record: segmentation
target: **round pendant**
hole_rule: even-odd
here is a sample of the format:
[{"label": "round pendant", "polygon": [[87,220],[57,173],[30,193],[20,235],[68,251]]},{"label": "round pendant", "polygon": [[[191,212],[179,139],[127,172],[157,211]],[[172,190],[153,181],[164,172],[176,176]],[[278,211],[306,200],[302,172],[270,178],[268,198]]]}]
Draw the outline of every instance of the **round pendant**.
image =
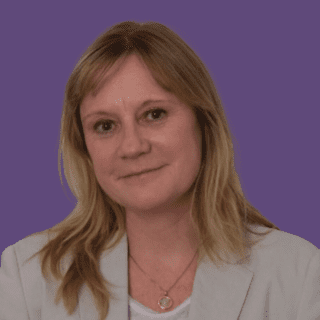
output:
[{"label": "round pendant", "polygon": [[167,296],[164,296],[159,299],[158,304],[159,305],[161,309],[167,309],[171,307],[173,302],[171,298]]}]

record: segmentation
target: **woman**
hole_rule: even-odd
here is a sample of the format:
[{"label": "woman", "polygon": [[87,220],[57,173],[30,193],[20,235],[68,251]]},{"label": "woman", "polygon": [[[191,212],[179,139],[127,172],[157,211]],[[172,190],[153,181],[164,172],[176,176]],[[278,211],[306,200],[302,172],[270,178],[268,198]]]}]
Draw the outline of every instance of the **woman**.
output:
[{"label": "woman", "polygon": [[211,77],[200,59],[180,37],[164,25],[157,23],[122,22],[112,27],[99,37],[86,51],[76,66],[67,83],[62,117],[59,156],[62,151],[67,181],[78,202],[74,210],[64,221],[50,229],[30,236],[4,251],[0,276],[0,319],[131,319],[152,318],[154,313],[165,313],[168,317],[196,319],[320,319],[319,283],[313,286],[320,278],[320,257],[318,248],[305,240],[281,231],[246,200],[234,168],[232,138],[221,103]]}]

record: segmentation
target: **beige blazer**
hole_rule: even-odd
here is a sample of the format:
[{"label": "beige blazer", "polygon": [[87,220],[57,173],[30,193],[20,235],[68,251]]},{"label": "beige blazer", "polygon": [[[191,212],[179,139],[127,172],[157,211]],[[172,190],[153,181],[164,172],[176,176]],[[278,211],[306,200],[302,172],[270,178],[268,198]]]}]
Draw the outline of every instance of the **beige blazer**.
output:
[{"label": "beige blazer", "polygon": [[[189,314],[189,320],[264,320],[268,319],[277,320],[320,320],[320,250],[309,242],[297,236],[282,231],[274,230],[258,245],[253,250],[251,262],[245,266],[230,266],[219,271],[206,256],[198,267],[195,278]],[[1,258],[0,279],[0,320],[98,320],[98,313],[95,309],[90,290],[84,285],[80,292],[79,303],[73,316],[68,316],[61,300],[57,307],[54,303],[54,296],[58,284],[54,282],[47,282],[42,276],[37,257],[22,267],[22,263],[45,243],[47,236],[33,236],[22,240],[4,250]],[[107,320],[128,320],[128,248],[126,233],[119,245],[110,252],[106,252],[102,255],[100,267],[104,277],[117,286],[113,291],[120,300],[116,301],[111,300],[111,304]],[[266,228],[259,227],[254,230],[266,230]]]}]

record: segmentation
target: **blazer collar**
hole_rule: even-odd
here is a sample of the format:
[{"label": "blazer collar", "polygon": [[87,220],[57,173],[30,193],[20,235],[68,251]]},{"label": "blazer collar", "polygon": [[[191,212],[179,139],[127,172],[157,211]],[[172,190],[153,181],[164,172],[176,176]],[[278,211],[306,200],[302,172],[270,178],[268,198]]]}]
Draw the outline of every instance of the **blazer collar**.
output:
[{"label": "blazer collar", "polygon": [[[215,320],[220,320],[222,315],[225,320],[234,320],[238,319],[253,277],[253,272],[241,265],[229,265],[223,268],[217,268],[206,255],[198,267],[196,273],[191,300],[189,316],[190,319]],[[128,276],[128,247],[127,234],[125,233],[120,242],[116,247],[111,250],[106,251],[102,254],[100,268],[104,277],[110,283],[114,285],[112,291],[117,300],[110,299],[109,311],[107,319],[109,320],[128,319],[129,305]],[[79,304],[81,319],[86,320],[99,319],[99,315],[96,311],[91,292],[85,284],[83,289],[80,293]]]}]

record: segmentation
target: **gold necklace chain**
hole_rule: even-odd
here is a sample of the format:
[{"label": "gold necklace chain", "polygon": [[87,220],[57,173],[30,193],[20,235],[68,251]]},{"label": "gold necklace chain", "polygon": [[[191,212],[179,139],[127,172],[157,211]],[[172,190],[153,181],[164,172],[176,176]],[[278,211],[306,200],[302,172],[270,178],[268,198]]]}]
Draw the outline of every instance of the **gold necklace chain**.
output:
[{"label": "gold necklace chain", "polygon": [[187,267],[175,283],[167,290],[165,290],[158,284],[149,276],[148,276],[137,263],[133,257],[129,254],[130,256],[142,272],[147,275],[150,280],[160,287],[164,292],[164,295],[159,298],[158,303],[161,309],[167,309],[171,307],[173,303],[173,299],[168,296],[168,293],[171,289],[178,281],[184,274],[189,267],[193,261],[195,257],[198,250],[196,250],[196,252],[193,258]]}]

